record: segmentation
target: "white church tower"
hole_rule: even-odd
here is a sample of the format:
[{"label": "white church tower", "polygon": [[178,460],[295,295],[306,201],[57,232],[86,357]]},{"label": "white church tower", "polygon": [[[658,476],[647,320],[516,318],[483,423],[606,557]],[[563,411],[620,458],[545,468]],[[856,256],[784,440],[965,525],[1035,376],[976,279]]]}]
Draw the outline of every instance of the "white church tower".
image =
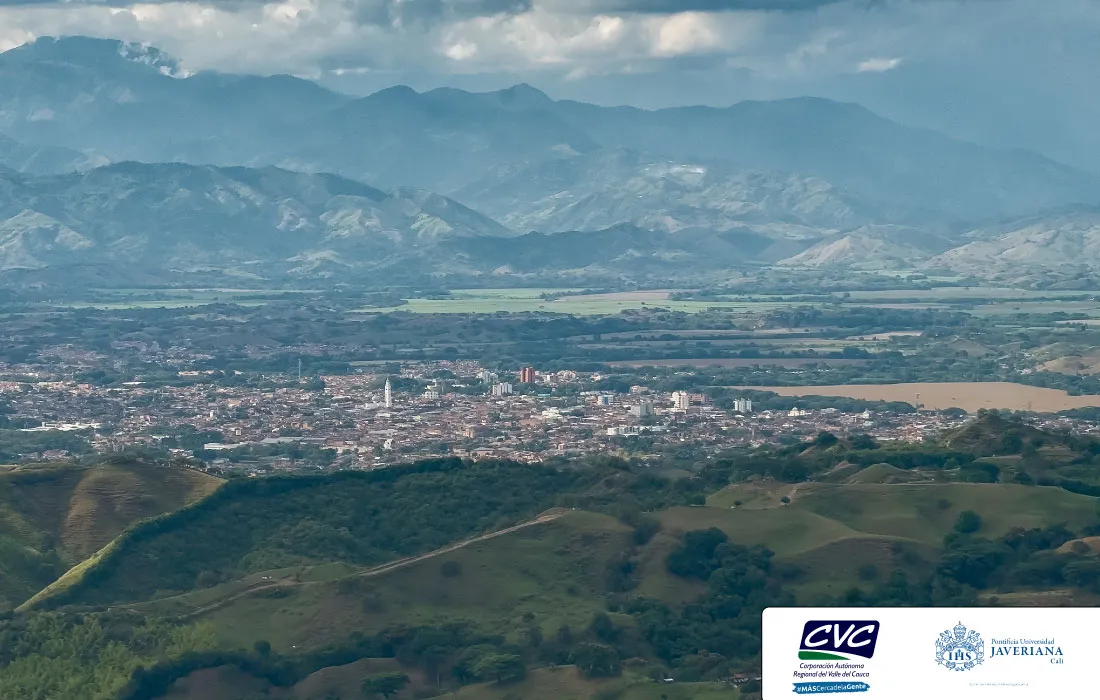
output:
[{"label": "white church tower", "polygon": [[387,409],[393,407],[392,392],[391,380],[387,378],[384,390],[384,404]]}]

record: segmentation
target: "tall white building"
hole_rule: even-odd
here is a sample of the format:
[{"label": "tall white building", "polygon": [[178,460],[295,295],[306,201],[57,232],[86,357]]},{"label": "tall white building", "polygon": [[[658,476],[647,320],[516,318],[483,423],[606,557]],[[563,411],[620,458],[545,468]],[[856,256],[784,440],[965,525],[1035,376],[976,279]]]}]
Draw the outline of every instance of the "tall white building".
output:
[{"label": "tall white building", "polygon": [[690,393],[683,391],[679,391],[672,394],[672,400],[675,408],[679,410],[686,410],[690,408],[691,402],[691,397]]},{"label": "tall white building", "polygon": [[388,377],[385,384],[384,393],[384,404],[386,408],[393,408],[392,392],[392,388],[391,381]]},{"label": "tall white building", "polygon": [[506,382],[496,384],[492,386],[492,395],[497,397],[511,395],[513,392],[513,384]]},{"label": "tall white building", "polygon": [[752,413],[752,403],[751,399],[743,398],[736,398],[733,403],[733,409],[735,412],[746,413]]}]

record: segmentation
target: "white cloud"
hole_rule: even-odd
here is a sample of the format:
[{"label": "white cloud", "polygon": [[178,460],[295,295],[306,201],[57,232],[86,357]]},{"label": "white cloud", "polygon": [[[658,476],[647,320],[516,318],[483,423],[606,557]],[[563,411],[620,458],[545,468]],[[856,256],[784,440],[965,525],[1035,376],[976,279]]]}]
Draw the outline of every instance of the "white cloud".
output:
[{"label": "white cloud", "polygon": [[659,56],[675,56],[714,49],[719,43],[719,37],[715,30],[714,20],[705,13],[699,12],[684,12],[669,16],[656,18],[651,21],[654,26],[653,54]]},{"label": "white cloud", "polygon": [[469,42],[457,42],[446,47],[444,52],[447,57],[455,61],[464,61],[472,59],[478,54],[478,48],[477,44]]},{"label": "white cloud", "polygon": [[902,62],[902,58],[873,58],[862,61],[858,66],[856,71],[862,73],[867,72],[884,72],[892,70],[899,66]]}]

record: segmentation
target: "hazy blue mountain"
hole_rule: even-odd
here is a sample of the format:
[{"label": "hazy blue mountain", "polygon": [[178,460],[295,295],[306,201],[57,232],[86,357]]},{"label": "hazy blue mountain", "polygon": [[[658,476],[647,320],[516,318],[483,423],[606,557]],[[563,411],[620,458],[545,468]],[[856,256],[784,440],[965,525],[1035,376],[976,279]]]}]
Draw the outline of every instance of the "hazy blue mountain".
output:
[{"label": "hazy blue mountain", "polygon": [[533,232],[521,236],[495,240],[476,238],[443,242],[435,256],[450,269],[525,275],[552,271],[562,274],[598,274],[613,273],[624,278],[637,278],[649,275],[675,276],[678,270],[685,275],[725,270],[737,264],[775,261],[784,256],[784,247],[772,239],[749,230],[731,230],[719,233],[695,230],[672,234],[643,229],[627,223],[597,231],[573,231],[548,234]]},{"label": "hazy blue mountain", "polygon": [[860,106],[815,98],[799,98],[765,102],[745,101],[728,108],[688,107],[649,111],[630,108],[606,108],[575,102],[557,102],[557,112],[582,128],[604,146],[638,149],[676,158],[689,157],[723,158],[743,168],[796,173],[819,177],[867,201],[972,219],[1023,214],[1070,203],[1097,202],[1100,197],[1100,179],[1030,152],[997,150],[955,140],[936,132],[904,126],[881,117]]},{"label": "hazy blue mountain", "polygon": [[188,72],[157,48],[77,37],[39,40],[0,55],[0,265],[6,284],[33,282],[34,276],[64,270],[66,279],[95,281],[171,274],[278,277],[325,276],[380,280],[388,275],[592,273],[614,277],[719,271],[736,265],[780,263],[802,267],[931,265],[976,274],[1032,266],[1052,270],[1061,259],[1092,260],[1098,248],[1093,214],[1035,214],[1067,207],[1083,213],[1100,204],[1100,179],[1028,152],[985,148],[886,120],[857,105],[810,98],[649,111],[554,100],[526,84],[486,94],[444,88],[421,93],[400,85],[357,100],[290,76],[260,77]]},{"label": "hazy blue mountain", "polygon": [[[174,60],[153,48],[83,38],[43,39],[0,55],[0,129],[26,145],[64,147],[120,160],[269,165],[310,172],[331,172],[385,187],[416,186],[451,195],[477,182],[488,204],[501,200],[484,179],[489,172],[519,172],[562,154],[587,155],[624,148],[670,161],[706,162],[732,173],[786,173],[793,190],[780,199],[799,200],[808,182],[824,181],[858,214],[867,214],[879,224],[951,219],[964,223],[1028,214],[1065,205],[1100,203],[1100,179],[1028,152],[988,149],[889,121],[857,105],[812,98],[740,103],[727,108],[689,107],[649,111],[554,100],[527,85],[481,95],[448,88],[419,93],[401,85],[358,100],[335,93],[310,82],[285,76],[263,77],[184,72]],[[606,169],[595,182],[580,181],[566,190],[571,203],[588,196],[600,206],[624,204],[607,199],[616,186],[637,187],[638,171],[623,168],[619,184]],[[532,217],[532,211],[507,211],[517,227],[543,218],[555,228],[597,227],[618,223],[568,212]],[[700,212],[721,212],[725,196],[754,201],[735,190],[690,194],[697,201],[683,204]],[[675,209],[674,191],[658,195],[657,208]],[[534,186],[529,195],[541,199],[554,195]],[[649,226],[640,216],[622,217]],[[779,206],[782,217],[792,213],[789,207]],[[717,227],[742,223],[735,217]],[[771,216],[770,202],[759,215]]]},{"label": "hazy blue mountain", "polygon": [[894,225],[867,225],[856,229],[826,236],[807,249],[786,259],[779,261],[779,265],[798,268],[823,268],[834,267],[870,270],[897,269],[909,269],[916,263],[948,250],[957,245],[950,238],[922,228]]},{"label": "hazy blue mountain", "polygon": [[325,277],[347,280],[423,279],[433,275],[550,274],[632,277],[675,274],[683,268],[705,273],[744,263],[774,262],[817,242],[813,236],[780,238],[746,227],[715,231],[699,228],[657,232],[625,224],[601,230],[517,235],[495,221],[447,197],[419,189],[400,188],[387,192],[338,176],[297,173],[276,168],[223,167],[123,162],[78,173],[39,178],[0,170],[0,276],[7,285],[59,281],[106,287],[147,282],[159,272],[164,280],[238,278],[253,282]]},{"label": "hazy blue mountain", "polygon": [[446,239],[510,236],[503,226],[445,197],[408,188],[388,193],[337,176],[300,174],[271,167],[260,169],[162,164],[151,165],[126,162],[64,176],[32,177],[0,173],[0,270],[55,268],[72,264],[116,266],[123,278],[133,269],[226,270],[241,276],[315,272],[333,266],[347,268],[384,262],[387,257]]},{"label": "hazy blue mountain", "polygon": [[883,217],[885,212],[871,210],[820,178],[734,169],[723,163],[699,159],[668,160],[616,147],[586,153],[560,152],[544,160],[494,168],[479,180],[456,191],[455,196],[517,231],[595,231],[626,223],[648,230],[670,232],[689,230],[723,231],[751,226],[763,227],[780,237],[805,229],[841,230]]},{"label": "hazy blue mountain", "polygon": [[960,244],[928,260],[927,267],[944,268],[964,274],[1009,279],[1019,277],[1021,273],[1041,271],[1053,274],[1076,275],[1084,271],[1093,274],[1100,270],[1100,207],[1070,208],[979,228],[964,234]]},{"label": "hazy blue mountain", "polygon": [[269,149],[294,140],[299,127],[314,116],[351,100],[310,82],[286,76],[260,77],[202,73],[188,75],[175,60],[156,49],[114,41],[74,37],[55,39],[48,37],[0,54],[0,129],[26,144],[61,146],[82,151],[91,151],[113,160],[182,161],[236,164],[263,161]]},{"label": "hazy blue mountain", "polygon": [[554,104],[530,98],[529,90],[511,92],[512,100],[499,94],[476,95],[456,90],[437,90],[421,94],[401,85],[349,103],[318,118],[294,146],[289,157],[278,162],[287,167],[336,172],[367,181],[389,185],[412,184],[451,193],[492,167],[546,157],[557,149],[585,152],[599,147],[587,134],[545,108]]},{"label": "hazy blue mountain", "polygon": [[52,146],[28,146],[0,133],[0,167],[5,167],[17,172],[36,174],[58,174],[105,165],[108,161],[104,158],[85,154],[75,150]]}]

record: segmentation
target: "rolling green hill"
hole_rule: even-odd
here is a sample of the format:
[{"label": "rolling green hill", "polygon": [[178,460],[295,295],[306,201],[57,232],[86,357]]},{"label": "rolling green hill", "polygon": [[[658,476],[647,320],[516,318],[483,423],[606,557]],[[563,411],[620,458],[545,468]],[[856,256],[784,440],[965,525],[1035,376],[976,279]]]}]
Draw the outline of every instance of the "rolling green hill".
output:
[{"label": "rolling green hill", "polygon": [[0,473],[0,609],[9,608],[22,602],[51,581],[65,569],[89,557],[135,522],[178,509],[211,493],[221,484],[221,480],[195,470],[130,460],[113,460],[86,466],[58,464],[28,466]]},{"label": "rolling green hill", "polygon": [[[999,443],[983,416],[964,451],[936,445],[858,447],[835,438],[702,465],[669,479],[658,476],[667,466],[591,458],[530,465],[504,461],[431,460],[381,471],[233,480],[199,501],[131,527],[21,606],[12,621],[0,620],[0,689],[30,687],[55,665],[71,687],[80,675],[76,649],[49,641],[98,629],[89,645],[98,654],[119,654],[89,697],[103,700],[278,699],[359,699],[364,681],[385,674],[409,677],[394,698],[661,698],[732,697],[738,690],[718,682],[745,673],[742,697],[757,698],[751,677],[760,667],[760,610],[771,605],[1046,605],[1092,604],[1100,599],[1100,563],[1091,544],[1100,531],[1096,499],[1063,487],[1004,482],[1004,473],[974,465],[1004,458],[985,449]],[[70,483],[78,501],[52,531],[71,548],[93,547],[118,524],[105,516],[81,519],[72,514],[116,512],[88,504],[142,502],[138,495],[159,487],[134,466],[101,465],[88,473],[55,469],[23,472],[26,484]],[[1087,443],[1064,443],[1065,453],[1020,457],[1058,477],[1091,466]],[[144,655],[109,651],[115,635],[154,629],[156,642]],[[48,494],[57,502],[56,486],[33,508],[5,499],[7,521],[44,523]],[[1037,432],[1024,441],[1039,450],[1062,444]],[[8,549],[4,561],[27,567],[38,563]],[[34,642],[13,646],[14,660],[5,659],[5,641],[25,638]]]},{"label": "rolling green hill", "polygon": [[265,574],[273,578],[284,575],[283,585],[247,592],[239,597],[230,589],[212,600],[202,591],[132,606],[135,610],[152,614],[197,618],[214,624],[226,646],[249,648],[258,639],[268,640],[276,650],[289,653],[292,648],[316,648],[356,632],[377,632],[395,624],[438,624],[446,621],[471,620],[486,630],[506,635],[515,633],[525,615],[535,620],[548,638],[563,624],[582,630],[594,613],[603,609],[606,563],[627,548],[631,530],[610,516],[570,510],[559,518],[374,574],[370,568],[361,574],[324,566]]},{"label": "rolling green hill", "polygon": [[[765,545],[774,552],[776,569],[799,604],[810,604],[855,588],[871,590],[891,572],[903,572],[915,580],[931,571],[942,552],[942,539],[961,510],[974,507],[987,521],[990,536],[1006,533],[1013,509],[1022,513],[1022,525],[1044,528],[1069,519],[1076,527],[1092,518],[1092,499],[1057,489],[987,484],[953,484],[918,486],[907,484],[800,484],[791,503],[753,507],[674,507],[660,512],[661,531],[641,546],[632,541],[629,527],[609,516],[583,511],[564,511],[544,522],[434,554],[405,565],[363,570],[323,565],[270,571],[218,587],[131,606],[139,612],[211,624],[225,648],[249,648],[261,638],[283,653],[319,648],[355,633],[381,633],[397,624],[433,625],[469,622],[520,645],[524,629],[534,624],[548,640],[563,626],[580,631],[617,593],[608,580],[608,565],[626,554],[634,565],[630,593],[674,608],[706,594],[706,585],[669,572],[666,561],[688,532],[717,528],[739,545]],[[927,533],[911,528],[943,499],[951,500]],[[615,624],[629,630],[639,623],[634,616],[612,614]],[[498,697],[486,689],[481,696],[470,686],[461,697]],[[711,500],[720,502],[738,492],[732,486]],[[279,585],[249,589],[265,577]],[[874,508],[852,508],[851,503],[864,503]]]},{"label": "rolling green hill", "polygon": [[610,468],[562,469],[509,462],[464,463],[457,459],[445,459],[369,472],[351,471],[313,477],[279,477],[233,481],[203,501],[137,527],[96,555],[96,560],[74,568],[26,604],[24,608],[128,603],[201,589],[267,570],[339,562],[360,568],[428,551],[464,538],[508,526],[535,516],[565,497],[615,500],[632,476]]}]

